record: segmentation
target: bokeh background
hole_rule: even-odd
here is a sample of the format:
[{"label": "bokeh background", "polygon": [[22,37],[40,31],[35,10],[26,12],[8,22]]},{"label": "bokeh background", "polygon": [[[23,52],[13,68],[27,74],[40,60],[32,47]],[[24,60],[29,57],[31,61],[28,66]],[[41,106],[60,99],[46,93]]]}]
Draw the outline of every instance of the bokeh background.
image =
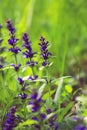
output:
[{"label": "bokeh background", "polygon": [[16,27],[19,35],[26,31],[29,33],[31,41],[33,42],[33,45],[34,49],[38,50],[38,45],[39,39],[41,35],[45,37],[50,43],[50,50],[53,54],[54,55],[53,59],[53,63],[50,74],[51,73],[56,76],[70,75],[74,75],[80,72],[87,72],[87,1],[85,0],[0,0],[0,23],[4,23],[3,24],[4,27],[6,19],[12,19],[12,20]]}]

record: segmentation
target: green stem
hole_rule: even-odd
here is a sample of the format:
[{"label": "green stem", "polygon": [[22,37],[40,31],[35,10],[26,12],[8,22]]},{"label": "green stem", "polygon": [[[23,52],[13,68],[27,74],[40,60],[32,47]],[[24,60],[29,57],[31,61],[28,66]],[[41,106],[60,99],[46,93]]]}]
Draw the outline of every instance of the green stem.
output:
[{"label": "green stem", "polygon": [[[17,66],[17,57],[15,53],[14,58],[15,56],[15,63]],[[17,77],[19,77],[18,70],[17,72]]]},{"label": "green stem", "polygon": [[14,58],[15,56],[15,62],[17,66],[17,57],[15,53]]},{"label": "green stem", "polygon": [[62,69],[60,77],[63,76],[65,68],[65,63],[67,52],[68,48],[68,44],[67,35],[65,38],[65,45],[64,49],[65,47],[63,58],[62,65]]},{"label": "green stem", "polygon": [[[32,72],[33,76],[35,76],[33,66],[31,65]],[[30,57],[30,63],[32,61]]]},{"label": "green stem", "polygon": [[49,96],[50,98],[48,99],[51,99],[51,92],[50,94],[51,91],[51,87],[50,89],[51,86],[50,81],[50,77],[48,69],[50,69],[48,67],[50,66],[47,66],[46,70],[47,76],[47,82],[49,90]]}]

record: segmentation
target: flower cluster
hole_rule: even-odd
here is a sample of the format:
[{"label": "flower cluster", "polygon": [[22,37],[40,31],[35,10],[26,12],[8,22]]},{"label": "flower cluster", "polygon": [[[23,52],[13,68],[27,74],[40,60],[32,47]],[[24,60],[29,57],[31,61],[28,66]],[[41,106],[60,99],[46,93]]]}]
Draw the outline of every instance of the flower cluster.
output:
[{"label": "flower cluster", "polygon": [[59,127],[58,123],[55,122],[57,122],[56,118],[57,120],[57,115],[56,114],[52,115],[48,120],[47,117],[47,116],[53,114],[53,111],[50,109],[46,109],[46,110],[44,113],[41,109],[42,107],[44,102],[42,98],[41,99],[41,94],[40,96],[35,88],[33,91],[33,92],[30,97],[30,101],[28,105],[31,110],[33,113],[38,113],[33,115],[35,116],[32,116],[32,120],[36,121],[39,123],[37,124],[33,124],[33,125],[36,130],[40,130],[41,128],[42,126],[43,128],[43,124],[45,129],[47,125],[48,126],[48,130],[50,130],[50,127],[54,129],[52,130],[58,130],[59,128]]},{"label": "flower cluster", "polygon": [[[43,125],[43,123],[46,118],[46,114],[44,113],[40,113],[36,116],[32,116],[32,120],[37,121],[39,123],[37,124],[33,124],[34,128],[37,130],[41,130],[41,122]],[[42,127],[43,127],[43,126],[42,125]]]},{"label": "flower cluster", "polygon": [[87,130],[87,127],[83,125],[78,125],[73,129],[76,130]]},{"label": "flower cluster", "polygon": [[3,123],[2,130],[13,130],[17,125],[19,117],[15,115],[16,110],[16,106],[12,106],[14,107],[11,107],[10,112],[7,113],[5,117],[5,121]]},{"label": "flower cluster", "polygon": [[26,85],[24,81],[21,77],[18,77],[19,84],[22,86],[21,91],[22,91],[18,96],[23,100],[25,100],[27,98],[27,94],[25,93],[25,89]]},{"label": "flower cluster", "polygon": [[40,44],[39,42],[41,53],[41,57],[42,57],[44,61],[42,62],[42,66],[50,65],[49,64],[50,62],[48,60],[51,55],[52,57],[52,54],[48,51],[47,46],[48,48],[48,41],[45,41],[45,38],[41,37],[40,40]]},{"label": "flower cluster", "polygon": [[[44,102],[42,99],[42,97],[35,88],[34,90],[33,88],[33,91],[31,95],[30,96],[30,100],[28,104],[29,108],[30,108],[32,113],[34,113],[30,118],[33,120],[38,122],[38,124],[33,124],[33,127],[38,130],[39,130],[44,126],[40,126],[43,124],[48,126],[48,128],[52,127],[54,130],[58,130],[58,123],[56,126],[56,121],[57,115],[54,115],[49,118],[45,123],[45,121],[48,115],[52,113],[53,112],[50,108],[50,111],[47,111],[47,109],[44,113],[42,110],[42,105]],[[27,51],[23,52],[23,56],[29,60],[25,63],[32,68],[32,72],[33,71],[33,67],[39,63],[35,61],[34,60],[35,54],[37,54],[35,51],[34,53],[32,49],[32,45],[31,41],[30,41],[27,33],[24,33],[22,37],[23,41],[23,45],[21,46]],[[8,43],[11,47],[9,50],[16,56],[20,50],[16,45],[16,43],[17,43],[19,39],[15,38],[15,33],[16,31],[14,27],[13,26],[13,25],[10,20],[7,20],[7,27],[9,31],[10,36],[10,40],[9,38]],[[52,54],[48,51],[48,43],[42,36],[40,39],[40,44],[39,42],[41,52],[41,56],[43,60],[42,66],[44,66],[49,65],[50,61],[49,63],[49,58]],[[26,85],[27,85],[23,79],[24,78],[18,77],[19,84],[21,85],[21,91],[18,95],[22,100],[22,102],[23,100],[24,102],[27,97],[27,95],[25,91]],[[14,70],[17,71],[18,71],[21,65],[22,64],[17,64],[17,58],[15,59],[16,61],[16,65],[14,64],[10,65],[13,66]],[[38,75],[35,75],[33,72],[33,75],[28,77],[28,80],[32,80],[32,81],[38,78]],[[7,121],[9,119],[8,117]],[[11,113],[10,115],[12,115]]]},{"label": "flower cluster", "polygon": [[25,57],[30,59],[31,60],[25,63],[30,66],[34,66],[38,63],[36,61],[35,63],[32,59],[36,53],[37,52],[33,52],[31,44],[32,44],[31,41],[30,41],[27,33],[24,33],[23,36],[23,47],[26,48],[26,52],[23,53],[23,54]]},{"label": "flower cluster", "polygon": [[17,71],[18,71],[21,65],[19,65],[21,64],[17,65],[17,59],[16,55],[21,51],[19,47],[16,46],[16,42],[17,43],[19,39],[15,37],[15,33],[16,31],[14,27],[13,26],[12,22],[9,20],[6,21],[7,24],[6,25],[10,35],[10,39],[8,39],[8,44],[12,47],[8,50],[13,53],[15,57],[16,65],[12,64],[14,65],[12,65],[16,72]]},{"label": "flower cluster", "polygon": [[24,57],[28,59],[28,62],[27,60],[26,64],[31,67],[33,75],[34,76],[29,76],[28,80],[34,80],[38,78],[38,76],[36,75],[34,75],[33,67],[39,63],[33,60],[33,59],[35,55],[36,53],[37,55],[37,52],[33,52],[32,48],[31,44],[32,45],[31,41],[30,41],[27,33],[24,33],[22,39],[23,37],[23,48],[27,49],[25,50],[27,51],[23,52]]},{"label": "flower cluster", "polygon": [[[38,75],[34,72],[37,72],[38,67],[38,62],[36,62],[36,57],[37,52],[33,52],[32,45],[27,33],[24,33],[22,37],[23,43],[22,47],[23,51],[23,55],[26,59],[26,64],[27,68],[30,67],[31,67],[32,71],[32,75],[30,75],[26,76],[27,74],[27,72],[24,72],[26,68],[23,68],[23,71],[20,73],[18,73],[18,71],[22,65],[23,64],[18,64],[17,54],[22,50],[17,46],[17,42],[20,40],[15,36],[16,30],[10,20],[7,20],[6,22],[7,23],[6,25],[9,32],[9,36],[8,43],[10,46],[9,52],[10,51],[14,55],[15,59],[15,64],[11,64],[11,65],[14,69],[16,71],[17,77],[19,84],[18,86],[20,89],[21,90],[17,89],[18,91],[13,92],[16,95],[14,96],[13,94],[12,105],[14,102],[14,106],[11,107],[9,112],[5,115],[1,126],[2,128],[2,130],[5,130],[24,129],[39,130],[43,130],[41,129],[48,130],[57,130],[61,129],[61,126],[63,122],[58,122],[59,120],[58,114],[60,116],[61,112],[60,114],[57,110],[56,112],[58,106],[55,107],[55,105],[54,99],[55,95],[54,94],[56,90],[51,91],[52,89],[50,88],[49,91],[47,87],[56,87],[55,86],[56,84],[54,78],[50,80],[50,76],[46,75],[43,77],[44,79],[41,78],[38,80],[36,80],[38,77]],[[40,44],[39,42],[40,50],[40,55],[42,59],[42,66],[47,66],[46,68],[47,70],[50,63],[49,58],[53,55],[49,52],[48,48],[49,44],[48,41],[46,41],[44,37],[40,37]],[[79,118],[75,116],[73,119],[80,122],[77,122],[77,123],[81,123],[81,124],[76,125],[76,123],[75,121],[75,126],[74,130],[87,130],[87,126],[84,125],[81,119],[81,117]],[[1,36],[2,36],[1,29],[2,31],[2,26],[0,23],[0,45],[1,45],[3,40]],[[0,63],[0,71],[3,72],[3,65],[4,64]],[[3,80],[4,81],[6,86],[10,86],[7,83],[8,79],[7,77],[7,81]],[[39,74],[39,77],[41,77],[42,74],[42,70]],[[27,107],[29,111],[26,111],[25,113],[26,108],[26,104],[28,105]],[[19,113],[22,117],[22,119],[16,114]],[[0,53],[2,52],[4,48],[0,48]],[[43,93],[46,92],[46,95],[42,96],[42,92]],[[3,89],[3,86],[2,88],[3,83],[1,81],[1,88]],[[39,92],[38,89],[33,89],[39,86]],[[37,64],[37,68],[35,70],[34,68]],[[63,113],[62,118],[62,120],[65,115]],[[6,91],[10,90],[8,89],[10,88],[6,88]],[[49,106],[52,106],[52,109],[49,108]],[[17,106],[19,111],[17,113]],[[23,75],[25,75],[25,77],[22,78]],[[29,99],[29,95],[30,93],[30,97]],[[17,102],[15,103],[15,99]],[[64,119],[64,123],[65,125],[65,121]],[[7,100],[6,105],[8,102]],[[59,105],[61,106],[60,102]],[[62,106],[63,109],[62,110],[65,108],[63,107]],[[48,100],[45,99],[48,98]],[[72,107],[72,105],[69,106]],[[2,114],[1,117],[3,117]],[[43,68],[45,67],[40,67]],[[6,73],[7,75],[7,70]],[[52,80],[53,82],[50,81]],[[3,90],[1,91],[4,92]],[[11,89],[9,92],[10,93]],[[12,97],[12,92],[11,94]],[[54,104],[51,103],[53,103],[54,101]],[[17,124],[20,123],[19,125]],[[64,128],[67,129],[69,128]],[[45,86],[46,84],[46,88]],[[15,105],[16,103],[16,107]],[[28,115],[29,113],[29,117]],[[21,120],[21,124],[20,122]]]},{"label": "flower cluster", "polygon": [[17,43],[19,39],[17,38],[15,38],[15,33],[16,31],[14,27],[13,26],[12,22],[9,20],[6,21],[7,25],[7,28],[9,32],[10,36],[10,39],[8,40],[8,44],[12,46],[11,47],[9,50],[10,51],[14,53],[14,54],[18,54],[19,51],[21,51],[19,47],[16,46],[16,42]]},{"label": "flower cluster", "polygon": [[[52,115],[48,120],[48,122],[49,130],[50,130],[50,127],[54,129],[52,130],[58,130],[59,128],[59,126],[57,120],[57,114]],[[55,112],[49,108],[46,109],[47,115],[53,114],[51,113]]]},{"label": "flower cluster", "polygon": [[33,92],[30,97],[31,102],[30,100],[29,105],[30,107],[31,105],[31,111],[34,112],[38,112],[39,111],[41,107],[41,103],[43,102],[42,98],[41,98],[36,90],[33,90]]},{"label": "flower cluster", "polygon": [[33,113],[34,113],[38,113],[37,114],[33,116],[33,114],[32,115],[31,119],[38,122],[38,124],[33,124],[33,126],[36,130],[40,130],[41,128],[41,124],[46,118],[46,114],[42,112],[41,113],[41,109],[43,101],[41,97],[38,93],[36,89],[34,89],[33,92],[30,97],[30,102],[28,104],[29,107]]}]

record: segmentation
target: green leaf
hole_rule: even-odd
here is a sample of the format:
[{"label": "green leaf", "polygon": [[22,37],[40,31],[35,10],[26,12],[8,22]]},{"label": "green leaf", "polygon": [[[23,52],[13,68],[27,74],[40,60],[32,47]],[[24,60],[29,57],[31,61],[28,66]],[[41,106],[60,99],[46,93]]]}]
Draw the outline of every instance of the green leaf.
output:
[{"label": "green leaf", "polygon": [[37,79],[32,81],[37,82],[45,82],[46,84],[46,80],[44,79]]},{"label": "green leaf", "polygon": [[39,123],[38,122],[33,120],[26,120],[25,122],[21,123],[20,122],[18,128],[22,127],[23,126],[35,124]]},{"label": "green leaf", "polygon": [[10,82],[8,88],[13,91],[16,91],[17,89],[17,85],[15,81],[11,81],[13,82]]},{"label": "green leaf", "polygon": [[66,84],[65,89],[68,93],[72,93],[72,87],[73,86],[67,85]]},{"label": "green leaf", "polygon": [[52,90],[49,95],[49,92],[48,92],[45,94],[44,94],[42,98],[44,99],[42,100],[45,100],[49,98],[55,91],[56,90]]},{"label": "green leaf", "polygon": [[60,119],[58,120],[62,121],[62,120],[67,113],[72,107],[74,103],[72,102],[70,102],[63,110],[61,113]]},{"label": "green leaf", "polygon": [[69,78],[72,76],[62,76],[64,77],[57,78],[51,81],[52,83],[57,82],[58,84],[59,80]]},{"label": "green leaf", "polygon": [[38,91],[40,95],[41,94],[42,94],[46,86],[46,83],[44,83],[39,89]]},{"label": "green leaf", "polygon": [[23,66],[22,72],[24,73],[25,71],[26,74],[30,74],[31,75],[32,74],[32,70],[31,67],[27,66],[25,66],[24,68]]},{"label": "green leaf", "polygon": [[63,78],[61,79],[56,92],[54,99],[54,102],[57,106],[58,104],[58,102],[60,98],[61,94],[62,86],[63,82]]}]

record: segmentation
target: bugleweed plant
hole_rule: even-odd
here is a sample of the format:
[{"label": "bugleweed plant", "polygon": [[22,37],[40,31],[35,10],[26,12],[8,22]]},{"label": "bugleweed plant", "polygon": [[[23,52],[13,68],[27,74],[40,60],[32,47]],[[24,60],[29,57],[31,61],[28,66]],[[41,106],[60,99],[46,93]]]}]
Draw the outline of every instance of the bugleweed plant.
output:
[{"label": "bugleweed plant", "polygon": [[[34,53],[32,46],[32,41],[31,43],[30,38],[27,33],[23,33],[23,34],[22,38],[17,38],[16,34],[16,30],[13,24],[10,20],[6,20],[6,27],[8,32],[9,38],[5,40],[5,41],[9,42],[7,43],[9,47],[8,52],[10,55],[10,60],[12,57],[12,63],[9,62],[5,65],[0,64],[0,72],[4,72],[4,76],[0,75],[2,77],[0,81],[1,96],[0,97],[0,129],[5,130],[85,130],[87,129],[84,123],[77,117],[72,117],[73,113],[70,109],[74,106],[75,100],[74,102],[72,93],[73,89],[71,85],[66,83],[65,79],[69,80],[68,79],[68,77],[55,78],[51,77],[49,71],[52,64],[52,62],[51,58],[53,58],[53,54],[48,50],[49,44],[49,42],[45,40],[45,38],[41,36],[40,41],[38,45],[40,49],[40,51],[39,52],[35,51]],[[0,39],[0,44],[2,41],[2,39]],[[21,46],[18,44],[21,43]],[[0,26],[1,30],[2,26]],[[8,56],[7,54],[7,58],[8,60]],[[15,85],[15,90],[14,88]]]}]

